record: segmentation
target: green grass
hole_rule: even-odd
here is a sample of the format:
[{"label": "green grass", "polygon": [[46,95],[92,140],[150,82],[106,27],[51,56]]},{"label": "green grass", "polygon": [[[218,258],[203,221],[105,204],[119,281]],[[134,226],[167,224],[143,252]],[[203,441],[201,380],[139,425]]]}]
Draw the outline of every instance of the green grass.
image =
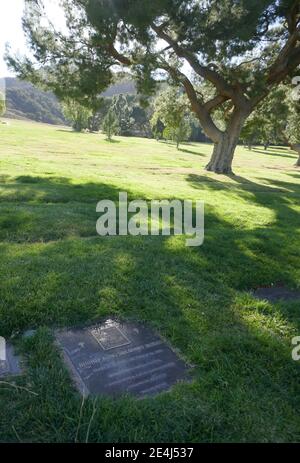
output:
[{"label": "green grass", "polygon": [[[292,288],[300,288],[300,171],[293,167],[297,155],[285,148],[270,148],[266,153],[260,148],[251,151],[238,147],[234,165],[236,176],[228,177],[205,173],[204,168],[212,147],[204,144],[187,144],[179,151],[171,144],[135,138],[117,138],[115,143],[107,143],[101,135],[75,133],[55,127],[11,120],[9,125],[0,125],[0,335],[10,337],[27,361],[26,374],[15,382],[26,390],[2,384],[0,388],[0,442],[214,442],[281,442],[300,441],[300,365],[291,358],[291,338],[300,334],[300,308],[297,302],[272,304],[255,300],[250,294],[251,288],[281,282]],[[146,322],[170,341],[194,367],[193,383],[176,385],[170,392],[140,402],[126,396],[118,400],[103,398],[87,400],[81,410],[81,398],[74,389],[53,342],[52,332],[54,327],[82,325],[99,320],[109,315]],[[185,237],[98,237],[95,230],[97,202],[102,199],[117,200],[119,191],[127,191],[131,199],[200,199],[206,202],[206,234],[204,246],[197,248],[186,248]],[[24,340],[21,336],[23,330],[38,328],[34,338]]]}]

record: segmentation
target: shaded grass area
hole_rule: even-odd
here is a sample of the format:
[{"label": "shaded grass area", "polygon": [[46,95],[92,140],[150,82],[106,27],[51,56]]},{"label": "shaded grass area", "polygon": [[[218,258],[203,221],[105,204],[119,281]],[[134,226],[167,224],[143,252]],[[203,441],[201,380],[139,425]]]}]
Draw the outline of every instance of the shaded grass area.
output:
[{"label": "shaded grass area", "polygon": [[[187,145],[179,152],[171,145],[148,140],[119,138],[117,144],[108,144],[99,136],[65,132],[43,125],[12,122],[9,127],[1,128],[0,147],[0,334],[11,338],[27,361],[26,374],[16,382],[29,390],[18,389],[5,385],[0,386],[0,441],[47,442],[161,442],[300,441],[300,365],[291,358],[291,338],[300,333],[299,302],[271,304],[253,299],[250,289],[279,282],[293,288],[300,288],[300,187],[298,170],[292,168],[292,152],[271,148],[279,154],[268,157],[239,148],[233,177],[215,176],[202,172],[211,148],[200,144]],[[147,322],[171,342],[194,367],[192,384],[178,384],[171,392],[141,401],[126,397],[114,401],[108,398],[90,399],[84,403],[74,389],[53,342],[52,331],[54,327],[83,325],[111,316]],[[201,248],[186,248],[185,237],[97,237],[95,232],[96,204],[101,199],[117,200],[119,191],[127,191],[130,199],[192,198],[206,200],[206,238]],[[20,334],[28,328],[38,328],[33,339],[22,340]]]}]

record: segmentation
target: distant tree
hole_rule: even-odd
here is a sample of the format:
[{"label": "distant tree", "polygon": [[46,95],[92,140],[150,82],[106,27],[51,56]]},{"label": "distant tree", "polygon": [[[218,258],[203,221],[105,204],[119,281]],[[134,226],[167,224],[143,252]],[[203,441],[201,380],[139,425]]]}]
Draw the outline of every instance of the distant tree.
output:
[{"label": "distant tree", "polygon": [[106,99],[98,95],[88,99],[86,97],[83,101],[84,106],[90,110],[90,115],[88,119],[88,125],[87,127],[90,132],[97,132],[100,130],[101,124],[100,111],[106,108],[105,100]]},{"label": "distant tree", "polygon": [[263,143],[266,149],[271,143],[274,144],[284,143],[299,154],[299,158],[296,165],[300,167],[300,101],[294,100],[292,96],[293,90],[290,85],[282,84],[273,89],[266,99],[261,103],[251,115],[244,126],[240,137],[250,146],[254,143]]},{"label": "distant tree", "polygon": [[89,127],[89,122],[92,115],[92,110],[89,108],[83,105],[79,102],[73,99],[68,98],[62,102],[62,107],[64,116],[72,125],[73,130],[77,132],[81,132]]},{"label": "distant tree", "polygon": [[115,114],[118,119],[118,124],[120,132],[120,135],[125,135],[123,136],[129,135],[132,128],[134,124],[134,119],[132,116],[132,108],[130,102],[129,96],[120,94],[113,97],[112,102],[112,108]]},{"label": "distant tree", "polygon": [[176,144],[177,149],[179,149],[180,144],[184,141],[188,141],[191,135],[192,131],[190,123],[188,120],[183,118],[179,123],[178,125],[171,127],[173,126],[167,126],[164,130],[163,134],[165,138],[174,141]]},{"label": "distant tree", "polygon": [[140,102],[135,100],[132,105],[132,112],[131,116],[132,116],[134,122],[133,125],[135,132],[138,132],[141,136],[145,136],[150,137],[151,135],[151,131],[150,120],[151,116],[150,112],[150,108],[145,108],[141,106]]},{"label": "distant tree", "polygon": [[255,143],[259,143],[263,144],[266,150],[270,144],[277,144],[283,142],[282,132],[288,118],[290,110],[287,98],[290,91],[288,87],[280,84],[279,86],[274,88],[268,96],[256,109],[250,116],[243,127],[241,134],[241,139],[248,144],[249,148]]},{"label": "distant tree", "polygon": [[158,140],[162,139],[163,137],[164,132],[165,128],[166,128],[164,124],[159,118],[154,116],[151,120],[151,124],[152,132],[155,138]]},{"label": "distant tree", "polygon": [[112,104],[112,99],[108,97],[105,97],[101,99],[101,103],[98,104],[97,108],[94,109],[92,115],[89,120],[88,129],[92,132],[98,132],[102,127],[104,117],[106,116]]},{"label": "distant tree", "polygon": [[253,145],[258,144],[263,144],[265,149],[267,149],[270,143],[275,143],[275,133],[270,122],[267,118],[267,116],[263,114],[259,111],[258,111],[250,115],[243,128],[241,132],[240,139],[247,145],[249,150],[251,150]]},{"label": "distant tree", "polygon": [[185,95],[179,92],[177,88],[170,87],[160,93],[154,102],[154,112],[151,121],[152,127],[156,128],[159,120],[166,126],[163,133],[165,137],[171,139],[176,142],[177,148],[178,150],[180,142],[187,140],[191,134],[191,126],[188,119],[189,107],[188,101]]},{"label": "distant tree", "polygon": [[118,118],[112,108],[110,108],[106,116],[104,117],[102,127],[103,132],[107,135],[107,139],[111,142],[113,135],[114,135],[118,134],[120,129],[119,127],[119,123]]},{"label": "distant tree", "polygon": [[298,158],[296,164],[297,167],[300,167],[300,101],[296,101],[291,98],[291,94],[290,92],[288,98],[289,110],[289,114],[282,131],[283,138],[290,148],[297,152]]},{"label": "distant tree", "polygon": [[258,131],[260,127],[259,127],[257,123],[257,119],[251,116],[248,119],[243,128],[241,132],[240,138],[244,145],[247,145],[249,150],[252,150],[252,146],[257,143],[258,143]]}]

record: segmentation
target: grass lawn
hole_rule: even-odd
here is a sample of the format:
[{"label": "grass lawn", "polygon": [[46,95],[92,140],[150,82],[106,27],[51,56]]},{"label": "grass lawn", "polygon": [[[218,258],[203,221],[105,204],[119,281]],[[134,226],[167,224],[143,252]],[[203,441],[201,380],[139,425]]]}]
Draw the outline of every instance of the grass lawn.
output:
[{"label": "grass lawn", "polygon": [[[250,293],[252,288],[281,282],[292,288],[300,288],[300,171],[293,167],[298,156],[288,149],[278,148],[248,150],[238,147],[234,167],[236,176],[228,177],[205,173],[204,167],[212,148],[204,144],[184,144],[179,152],[170,144],[135,138],[116,138],[114,143],[107,143],[101,135],[73,133],[67,129],[27,122],[10,121],[8,125],[0,126],[0,335],[11,338],[27,360],[26,374],[15,382],[24,389],[0,384],[0,442],[191,442],[300,441],[300,362],[293,361],[291,355],[291,338],[300,334],[300,306],[296,302],[272,304],[255,300]],[[107,315],[146,322],[170,341],[194,367],[193,383],[176,385],[170,392],[140,402],[128,396],[114,401],[109,398],[89,399],[84,404],[72,385],[53,342],[52,331],[55,327],[80,325],[100,320]],[[186,248],[185,237],[97,237],[96,232],[96,203],[102,199],[117,200],[119,191],[127,191],[130,199],[200,199],[206,202],[206,234],[204,246],[197,248]],[[21,337],[22,331],[37,327],[36,335],[28,340]]]}]

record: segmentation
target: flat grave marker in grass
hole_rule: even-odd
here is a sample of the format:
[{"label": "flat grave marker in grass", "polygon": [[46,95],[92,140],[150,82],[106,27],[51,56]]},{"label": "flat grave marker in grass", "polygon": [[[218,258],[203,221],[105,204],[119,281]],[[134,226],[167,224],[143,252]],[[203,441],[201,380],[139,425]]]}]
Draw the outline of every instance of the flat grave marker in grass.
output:
[{"label": "flat grave marker in grass", "polygon": [[292,302],[295,301],[300,301],[300,291],[295,290],[291,290],[283,286],[275,286],[271,287],[265,287],[257,288],[253,293],[254,296],[259,299],[266,300],[270,302],[288,301]]},{"label": "flat grave marker in grass", "polygon": [[150,329],[142,325],[129,322],[123,323],[112,320],[108,320],[101,324],[83,329],[64,330],[56,332],[56,339],[63,352],[65,361],[69,369],[77,387],[83,396],[92,395],[108,395],[116,397],[126,393],[141,398],[154,395],[160,392],[169,390],[176,382],[189,379],[189,368],[184,361],[180,359],[167,343]]},{"label": "flat grave marker in grass", "polygon": [[16,376],[21,374],[22,370],[20,364],[20,359],[15,353],[13,346],[9,344],[6,344],[5,351],[6,349],[6,360],[1,360],[0,358],[0,378],[4,378],[10,376]]}]

